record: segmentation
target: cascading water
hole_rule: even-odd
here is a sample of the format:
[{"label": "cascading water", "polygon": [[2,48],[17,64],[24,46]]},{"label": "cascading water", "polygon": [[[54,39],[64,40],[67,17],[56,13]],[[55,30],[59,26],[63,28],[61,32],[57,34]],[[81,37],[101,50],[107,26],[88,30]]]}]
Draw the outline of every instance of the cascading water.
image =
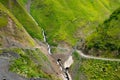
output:
[{"label": "cascading water", "polygon": [[[68,59],[65,63],[65,64],[67,63],[67,66],[66,65],[63,66],[59,61],[56,62],[59,64],[61,71],[63,71],[65,76],[64,77],[63,80],[72,80],[71,76],[70,75],[69,73],[68,70],[66,70],[66,67],[70,67],[71,64],[73,63],[73,60],[71,60],[71,56],[70,59]],[[47,44],[47,47],[48,47],[48,52],[50,55],[53,55],[51,54],[51,48],[50,48],[50,45],[47,43],[46,36],[44,31],[44,29],[42,29],[42,33],[44,38],[44,42]],[[69,64],[70,61],[72,61],[72,63]],[[69,66],[68,65],[69,65]]]},{"label": "cascading water", "polygon": [[51,56],[51,49],[49,44],[47,43],[45,33],[43,29],[42,28],[42,33],[44,38],[44,42],[47,44],[48,50],[48,52]]},{"label": "cascading water", "polygon": [[[62,72],[63,71],[65,75],[65,76],[64,75],[62,75],[63,76],[63,80],[72,80],[72,78],[71,77],[67,70],[65,69],[65,67],[61,65],[60,67]],[[47,43],[47,40],[46,40],[46,35],[45,35],[44,29],[42,29],[42,33],[44,38],[44,42],[47,43],[47,47],[48,47],[48,52],[51,55],[51,48],[50,48],[50,45]],[[30,14],[28,14],[36,24],[37,25],[39,24],[35,20]],[[61,64],[57,61],[58,64]],[[66,76],[66,77],[65,77]]]},{"label": "cascading water", "polygon": [[72,56],[68,56],[70,57],[65,61],[64,66],[64,67],[66,70],[67,75],[69,79],[67,80],[72,80],[72,79],[67,69],[73,64],[73,60]]}]

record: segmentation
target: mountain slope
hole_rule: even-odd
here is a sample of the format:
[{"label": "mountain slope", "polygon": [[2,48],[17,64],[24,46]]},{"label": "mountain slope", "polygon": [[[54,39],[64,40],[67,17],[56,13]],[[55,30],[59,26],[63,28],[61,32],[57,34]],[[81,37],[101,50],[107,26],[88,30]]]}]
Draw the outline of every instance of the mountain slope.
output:
[{"label": "mountain slope", "polygon": [[70,69],[73,80],[119,80],[120,78],[120,70],[119,65],[120,67],[120,62],[108,61],[91,59],[86,59],[82,57],[76,52],[73,54],[74,61],[73,65],[71,67],[71,69]]},{"label": "mountain slope", "polygon": [[[114,80],[118,79],[119,80],[120,78],[119,74],[120,70],[119,65],[120,63],[110,62],[106,61],[92,60],[81,58],[77,53],[72,53],[76,48],[75,44],[81,41],[80,45],[82,45],[83,50],[92,55],[98,56],[119,58],[120,48],[120,32],[119,23],[120,17],[119,12],[120,14],[120,9],[116,10],[119,6],[120,0],[63,0],[0,0],[0,63],[6,66],[4,67],[0,66],[0,71],[2,71],[0,74],[0,79],[4,77],[3,75],[12,79],[16,79],[16,77],[31,79],[31,78],[47,80],[58,80],[63,79],[63,75],[67,76],[71,70],[73,80],[77,80],[82,79],[82,80],[89,79],[87,80],[98,79],[103,79],[107,80],[110,78]],[[73,55],[74,59],[74,63],[68,71],[63,66],[69,55]],[[43,36],[48,40],[43,42]],[[19,76],[12,77],[13,73]],[[53,54],[49,55],[48,53],[50,50]],[[59,64],[57,66],[56,60]],[[55,55],[54,53],[59,53]],[[62,66],[62,70],[60,70]],[[7,72],[3,71],[7,70]],[[117,10],[114,12],[112,11]],[[110,18],[107,20],[105,19]],[[61,61],[60,64],[59,60]],[[43,30],[43,35],[42,33]],[[45,30],[45,35],[44,33]]]},{"label": "mountain slope", "polygon": [[[106,19],[107,19],[112,12],[119,6],[119,0],[116,1],[112,0],[86,0],[88,1],[80,0],[60,0],[56,0],[58,1],[52,0],[39,0],[41,1],[36,0],[32,0],[31,3],[30,12],[35,19],[41,27],[45,29],[46,34],[48,38],[47,41],[52,45],[56,45],[61,42],[66,42],[66,43],[71,45],[75,45],[76,41],[80,38],[84,38],[90,34],[88,33],[91,33],[99,23],[101,23]],[[24,1],[28,2],[26,0]]]},{"label": "mountain slope", "polygon": [[34,20],[29,14],[30,13],[26,13],[28,12],[16,1],[18,0],[1,0],[0,2],[14,15],[23,26],[32,37],[40,40],[43,40],[42,34],[42,30],[41,29]]},{"label": "mountain slope", "polygon": [[[87,42],[87,46],[89,50],[92,48],[103,51],[108,51],[106,53],[113,55],[114,55],[114,56],[119,58],[119,56],[118,56],[120,53],[120,22],[119,24],[120,18],[120,8],[119,8],[113,12],[109,19],[105,20],[103,24],[98,27],[97,28],[95,32],[89,37],[88,37],[87,41],[89,42]],[[105,52],[102,54],[104,55]]]},{"label": "mountain slope", "polygon": [[35,41],[33,40],[25,30],[23,27],[13,15],[0,3],[0,35],[1,33],[0,38],[0,46],[1,48],[8,47],[13,47],[11,46],[15,47],[13,46],[20,47],[31,46],[31,47],[36,45]]},{"label": "mountain slope", "polygon": [[[45,35],[47,36],[47,42],[52,46],[57,46],[63,47],[67,45],[66,44],[69,46],[75,46],[75,45],[78,41],[79,40],[83,40],[83,43],[86,39],[86,37],[90,36],[92,32],[94,32],[96,28],[98,25],[103,23],[110,15],[115,10],[119,7],[120,1],[120,0],[115,0],[117,1],[111,0],[87,0],[89,1],[79,0],[76,1],[72,0],[56,0],[58,1],[52,0],[39,0],[41,1],[35,0],[18,0],[20,4],[24,7],[25,7],[28,5],[29,5],[30,13],[38,23],[45,31]],[[62,52],[57,52],[58,50],[61,51],[58,48],[54,48],[52,47],[52,52],[55,53],[60,53]]]},{"label": "mountain slope", "polygon": [[47,56],[47,51],[46,47],[42,47],[37,44],[34,40],[27,32],[22,25],[18,20],[9,10],[10,9],[5,8],[3,4],[0,3],[0,61],[1,65],[0,67],[0,71],[3,71],[1,72],[0,73],[0,79],[5,78],[5,79],[18,80],[26,80],[31,78],[35,79],[33,78],[52,80],[59,80],[60,77],[59,77],[61,73],[58,68],[60,68],[54,63],[56,63],[52,57],[48,55]]}]

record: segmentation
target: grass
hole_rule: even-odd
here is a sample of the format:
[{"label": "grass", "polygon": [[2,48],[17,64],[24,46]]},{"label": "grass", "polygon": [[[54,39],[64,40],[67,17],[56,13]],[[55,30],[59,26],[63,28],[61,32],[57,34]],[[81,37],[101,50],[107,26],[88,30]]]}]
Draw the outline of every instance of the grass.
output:
[{"label": "grass", "polygon": [[[96,28],[96,24],[102,23],[105,19],[109,17],[109,16],[112,12],[113,11],[118,7],[119,1],[113,1],[105,0],[107,1],[101,0],[94,1],[90,0],[86,1],[82,0],[72,1],[74,0],[56,0],[58,1],[52,0],[46,0],[42,1],[33,0],[31,4],[31,9],[30,11],[32,15],[34,18],[43,29],[44,27],[45,33],[46,31],[47,39],[48,43],[52,45],[56,45],[60,42],[63,41],[73,46],[77,42],[78,38],[82,37],[82,35],[77,34],[77,31],[84,33],[82,34],[87,34]],[[84,37],[88,35],[83,35]],[[91,24],[86,24],[89,23]],[[114,8],[113,6],[114,4]]]},{"label": "grass", "polygon": [[[51,65],[47,57],[48,56],[43,55],[45,54],[43,53],[38,49],[34,50],[17,49],[19,48],[14,49],[12,48],[13,49],[9,49],[5,50],[7,49],[3,50],[7,52],[11,51],[19,54],[20,56],[20,58],[16,58],[18,59],[14,58],[12,59],[10,67],[10,71],[16,72],[17,73],[28,78],[34,77],[37,78],[44,78],[50,80],[60,80],[57,78],[56,77],[54,74],[45,73],[47,72],[44,70],[48,70],[51,69]],[[1,11],[2,11],[7,14],[7,18],[8,16],[15,22],[17,30],[20,31],[18,30],[22,30],[24,29],[22,25],[23,25],[23,23],[21,24],[19,19],[15,16],[11,12],[8,8],[7,10],[7,2],[2,1],[0,1],[1,2],[2,2],[2,4],[0,3],[0,7]],[[4,52],[1,49],[0,53]],[[31,38],[27,38],[30,39],[31,41]],[[25,40],[28,41],[30,40]],[[3,4],[4,2],[4,6]],[[22,17],[21,19],[23,19]],[[34,21],[33,23],[35,23]],[[16,37],[18,37],[17,35]],[[34,28],[34,25],[33,26]],[[22,36],[22,33],[21,34]]]},{"label": "grass", "polygon": [[[111,13],[117,8],[119,7],[120,0],[114,1],[115,0],[108,1],[110,0],[99,0],[95,1],[91,0],[86,1],[82,0],[72,1],[74,0],[56,0],[58,1],[49,0],[39,1],[35,0],[31,2],[30,12],[31,14],[38,23],[40,26],[40,27],[44,28],[47,38],[47,42],[51,45],[56,46],[61,42],[63,41],[73,46],[74,46],[78,39],[83,38],[85,38],[90,35],[91,32],[95,30],[95,29],[99,24],[103,23],[104,20],[108,18]],[[24,5],[28,2],[25,0],[20,0],[18,1],[22,4],[20,5],[26,6]]]},{"label": "grass", "polygon": [[20,4],[24,6],[27,4],[27,0],[19,0]]},{"label": "grass", "polygon": [[30,16],[27,12],[17,1],[13,1],[11,0],[11,2],[8,1],[10,0],[3,0],[5,1],[0,1],[10,12],[14,15],[23,26],[30,35],[34,38],[41,40],[43,39],[42,34],[41,28],[40,28]]},{"label": "grass", "polygon": [[11,71],[16,72],[26,77],[33,77],[40,78],[38,77],[43,78],[48,78],[48,77],[41,69],[41,65],[38,65],[36,64],[31,60],[30,59],[27,55],[24,54],[23,56],[21,53],[21,58],[14,60],[10,68]]},{"label": "grass", "polygon": [[[1,22],[0,20],[0,24],[1,26],[0,27],[7,27],[8,23],[8,17],[12,19],[12,21],[16,24],[16,28],[15,29],[13,29],[17,31],[15,35],[16,36],[12,35],[8,35],[11,36],[13,36],[17,38],[20,38],[17,40],[19,40],[22,42],[21,40],[23,39],[20,40],[21,37],[22,36],[24,35],[26,37],[24,39],[28,41],[28,43],[30,46],[34,46],[35,44],[33,40],[27,33],[20,22],[18,21],[14,15],[10,12],[9,11],[8,9],[4,7],[4,5],[0,3],[0,9],[2,13],[1,12],[2,16],[0,18]],[[1,36],[2,36],[9,33],[2,32],[4,33],[3,35],[1,32]],[[20,33],[21,32],[23,33]]]},{"label": "grass", "polygon": [[105,80],[119,80],[120,78],[120,69],[119,65],[120,67],[120,62],[112,62],[106,61],[92,60],[85,60],[82,65],[81,70],[82,71],[86,74],[87,78],[91,80],[99,80],[97,79],[102,80],[100,79]]},{"label": "grass", "polygon": [[103,55],[106,53],[109,53],[105,55],[109,57],[108,54],[115,55],[116,58],[120,58],[119,56],[120,50],[120,28],[119,24],[120,26],[119,20],[120,22],[120,17],[119,12],[120,14],[120,8],[119,8],[113,12],[109,19],[105,20],[103,24],[102,24],[97,28],[95,29],[97,30],[86,39],[87,40],[87,44],[86,44],[88,49],[91,50],[89,49],[95,48],[95,49],[103,51],[104,54]]},{"label": "grass", "polygon": [[11,61],[10,70],[10,71],[18,73],[18,74],[28,78],[34,78],[32,77],[37,78],[44,78],[50,80],[57,80],[59,79],[55,77],[54,74],[49,74],[44,71],[43,68],[46,70],[47,68],[47,70],[52,67],[49,66],[51,65],[47,57],[38,49],[34,50],[26,49],[15,48],[17,49],[10,49],[10,51],[17,53],[20,55],[20,58],[16,59],[14,59]]},{"label": "grass", "polygon": [[8,22],[7,20],[7,16],[4,12],[0,10],[0,28],[6,26]]},{"label": "grass", "polygon": [[[36,23],[27,12],[23,6],[21,5],[25,5],[28,2],[25,0],[18,1],[16,0],[1,0],[0,6],[1,10],[9,15],[20,29],[23,26],[32,37],[41,40],[43,39],[42,34],[41,28],[44,28],[45,32],[47,36],[47,42],[51,45],[57,46],[59,43],[63,41],[73,46],[77,41],[78,39],[82,37],[83,38],[87,36],[90,32],[96,29],[97,25],[101,24],[104,20],[108,18],[111,13],[119,6],[120,0],[115,0],[117,1],[111,0],[97,0],[95,1],[91,0],[73,0],[38,0],[32,0],[32,2],[30,12],[36,21],[38,22],[39,26]],[[76,80],[82,79],[85,80],[85,79],[92,80],[97,80],[101,79],[106,80],[110,80],[108,79],[115,80],[120,79],[120,63],[118,62],[114,62],[95,60],[83,59],[76,53],[73,54],[75,61],[76,62],[72,65],[71,70],[74,72],[73,77]],[[13,61],[11,66],[10,69],[12,71],[27,77],[42,77],[50,79],[52,79],[51,75],[46,74],[42,69],[45,68],[46,70],[50,68],[50,64],[48,58],[39,50],[26,50],[16,49],[15,52],[19,53],[21,57]],[[89,39],[88,37],[89,47],[93,47],[106,49],[106,48],[110,50],[117,49],[119,52],[119,45],[120,47],[119,40],[119,19],[120,15],[115,15],[120,12],[118,11],[117,13],[117,11],[109,18],[111,19],[106,20],[104,24],[96,30],[98,30],[98,33],[93,34]],[[0,26],[5,26],[7,22],[6,23],[6,18],[7,17],[3,16],[0,19],[1,21]],[[100,40],[106,37],[107,34],[107,40]],[[93,42],[90,40],[94,39],[95,37],[95,43],[93,40]],[[105,46],[104,45],[108,44],[109,42],[109,45]],[[79,35],[80,31],[82,34]],[[2,21],[5,20],[5,22]],[[101,33],[103,34],[98,34]]]},{"label": "grass", "polygon": [[[7,15],[9,15],[14,21],[19,28],[23,28],[20,26],[22,26],[19,22],[14,16],[14,15],[7,10],[4,6],[4,5],[0,3],[0,7],[1,11],[2,11]],[[5,21],[6,21],[6,20],[5,19]]]},{"label": "grass", "polygon": [[87,59],[81,58],[78,53],[74,52],[76,53],[73,53],[74,58],[75,62],[74,60],[75,63],[72,65],[71,70],[73,77],[74,80],[119,80],[120,78],[120,62],[103,61],[99,60]]}]

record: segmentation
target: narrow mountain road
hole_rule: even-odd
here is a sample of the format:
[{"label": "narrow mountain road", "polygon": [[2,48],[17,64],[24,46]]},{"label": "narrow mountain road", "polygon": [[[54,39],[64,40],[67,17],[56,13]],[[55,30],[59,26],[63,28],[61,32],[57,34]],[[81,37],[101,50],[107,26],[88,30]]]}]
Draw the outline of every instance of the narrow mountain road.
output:
[{"label": "narrow mountain road", "polygon": [[106,58],[94,57],[95,56],[86,55],[83,53],[81,52],[83,51],[77,50],[76,50],[81,57],[88,59],[90,59],[100,60],[107,61],[115,61],[120,62],[120,59],[116,59]]},{"label": "narrow mountain road", "polygon": [[[98,60],[111,61],[115,61],[120,62],[120,59],[105,58],[98,57],[87,55],[85,55],[82,51],[78,50],[76,50],[81,57],[88,59],[94,59]],[[36,49],[40,49],[42,48],[38,46],[36,47],[28,47],[24,48],[26,47],[22,47],[20,48],[26,49],[30,49],[35,50]],[[0,48],[0,50],[7,49],[9,48]],[[15,47],[11,48],[9,49],[15,49],[13,48]]]}]

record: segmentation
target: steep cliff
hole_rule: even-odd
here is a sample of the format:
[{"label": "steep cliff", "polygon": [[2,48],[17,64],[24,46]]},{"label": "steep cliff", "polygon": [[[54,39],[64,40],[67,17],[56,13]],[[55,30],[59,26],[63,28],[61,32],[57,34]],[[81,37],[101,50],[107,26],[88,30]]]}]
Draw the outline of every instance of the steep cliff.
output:
[{"label": "steep cliff", "polygon": [[[58,68],[59,68],[56,64],[56,62],[52,57],[48,55],[47,51],[47,47],[43,46],[43,44],[41,45],[38,44],[31,36],[23,26],[24,25],[20,23],[18,18],[12,14],[10,10],[6,8],[3,4],[0,3],[0,64],[1,62],[0,71],[0,79],[20,80],[36,79],[51,80],[58,80],[60,77],[62,73]],[[39,40],[41,39],[39,38],[35,38]],[[34,21],[33,22],[34,24]]]}]

